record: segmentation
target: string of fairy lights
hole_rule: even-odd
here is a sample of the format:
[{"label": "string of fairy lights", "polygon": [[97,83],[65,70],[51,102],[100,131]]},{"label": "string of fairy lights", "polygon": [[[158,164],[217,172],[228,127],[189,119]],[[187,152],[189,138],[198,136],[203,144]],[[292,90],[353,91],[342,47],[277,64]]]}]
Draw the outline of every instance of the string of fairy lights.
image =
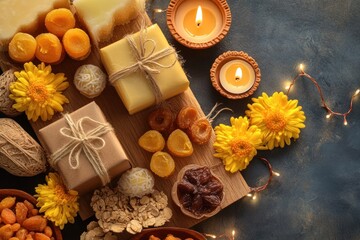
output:
[{"label": "string of fairy lights", "polygon": [[[353,108],[353,103],[355,99],[360,93],[360,88],[355,90],[354,94],[351,96],[348,110],[344,112],[337,112],[331,109],[325,101],[325,97],[320,85],[314,77],[305,72],[304,68],[304,64],[300,64],[298,68],[299,68],[299,72],[293,79],[290,84],[286,86],[287,93],[285,94],[289,95],[290,91],[294,86],[298,79],[303,78],[310,80],[315,86],[319,94],[321,100],[322,106],[327,111],[326,118],[328,119],[334,116],[341,116],[343,119],[343,123],[346,127],[348,125],[347,116],[352,112]],[[251,198],[253,200],[257,200],[256,193],[265,190],[271,182],[273,176],[279,177],[281,173],[274,171],[270,163],[266,158],[262,157],[256,157],[263,161],[266,165],[269,171],[269,177],[266,183],[258,187],[254,187],[250,188],[250,192],[246,196]],[[231,234],[224,233],[219,235],[212,234],[208,233],[201,233],[206,237],[210,239],[218,239],[235,240],[235,230],[232,230]]]},{"label": "string of fairy lights", "polygon": [[[290,95],[289,94],[291,90],[294,86],[298,79],[302,78],[310,80],[315,86],[319,94],[323,108],[327,110],[326,119],[330,119],[333,116],[341,116],[343,119],[343,123],[346,127],[348,125],[347,116],[352,112],[353,108],[353,102],[360,93],[360,88],[356,89],[353,95],[351,96],[348,110],[342,113],[341,112],[337,112],[331,109],[326,102],[323,92],[319,84],[316,79],[304,71],[304,64],[299,64],[299,72],[292,80],[290,84],[285,87],[287,91],[286,95]],[[251,187],[250,192],[246,196],[254,200],[258,199],[256,193],[265,190],[271,182],[273,176],[279,177],[280,173],[273,170],[273,169],[270,163],[266,158],[262,157],[256,157],[263,161],[266,165],[269,171],[269,175],[268,179],[265,184],[258,187]],[[206,238],[211,239],[218,239],[235,240],[235,236],[236,232],[234,228],[230,234],[224,233],[217,235],[210,233],[202,233]],[[154,20],[156,14],[166,12],[166,9],[154,8],[151,19]]]},{"label": "string of fairy lights", "polygon": [[310,80],[315,86],[319,93],[322,105],[322,107],[326,109],[327,113],[326,118],[328,119],[332,117],[333,116],[341,116],[343,119],[343,123],[345,126],[348,125],[347,116],[352,112],[353,108],[353,102],[356,96],[360,94],[360,89],[357,89],[351,97],[350,100],[349,109],[345,112],[342,113],[340,112],[333,111],[328,105],[325,100],[325,98],[322,90],[319,84],[316,80],[316,79],[304,71],[304,64],[300,64],[299,67],[300,72],[296,75],[296,77],[292,80],[290,84],[286,86],[287,91],[287,95],[289,95],[290,91],[296,82],[299,78],[304,78]]}]

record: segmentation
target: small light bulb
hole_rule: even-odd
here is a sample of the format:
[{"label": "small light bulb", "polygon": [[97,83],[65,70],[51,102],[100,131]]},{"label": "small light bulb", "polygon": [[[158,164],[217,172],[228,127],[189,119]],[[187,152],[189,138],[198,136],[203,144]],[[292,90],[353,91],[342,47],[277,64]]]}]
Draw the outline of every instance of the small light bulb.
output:
[{"label": "small light bulb", "polygon": [[326,115],[326,118],[329,119],[330,118],[332,114],[330,113]]},{"label": "small light bulb", "polygon": [[235,234],[235,230],[232,230],[232,237],[234,240]]},{"label": "small light bulb", "polygon": [[250,192],[249,194],[248,192],[247,197],[252,197],[253,196]]},{"label": "small light bulb", "polygon": [[344,125],[347,126],[348,124],[347,120],[345,118],[344,120]]},{"label": "small light bulb", "polygon": [[272,170],[272,174],[278,177],[280,176],[280,173],[273,171]]},{"label": "small light bulb", "polygon": [[290,85],[288,85],[284,88],[287,90],[291,89],[290,88]]},{"label": "small light bulb", "polygon": [[217,236],[213,234],[204,233],[205,236],[208,237],[215,239],[217,238]]},{"label": "small light bulb", "polygon": [[252,200],[256,200],[256,198],[257,198],[255,194],[254,194],[252,198]]},{"label": "small light bulb", "polygon": [[357,89],[355,92],[354,96],[356,96],[360,93],[360,89]]},{"label": "small light bulb", "polygon": [[300,71],[303,72],[304,70],[304,65],[301,63],[299,66]]}]

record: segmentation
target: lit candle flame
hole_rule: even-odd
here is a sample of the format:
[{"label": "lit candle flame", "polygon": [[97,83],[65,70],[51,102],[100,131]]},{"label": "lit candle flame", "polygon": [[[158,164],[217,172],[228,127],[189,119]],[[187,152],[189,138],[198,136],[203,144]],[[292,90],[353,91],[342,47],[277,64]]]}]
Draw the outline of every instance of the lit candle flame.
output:
[{"label": "lit candle flame", "polygon": [[238,80],[236,81],[241,80],[242,76],[242,71],[240,67],[238,67],[235,74],[235,80]]},{"label": "lit candle flame", "polygon": [[200,5],[199,5],[197,9],[196,18],[195,20],[197,27],[201,27],[200,26],[202,22],[202,9]]}]

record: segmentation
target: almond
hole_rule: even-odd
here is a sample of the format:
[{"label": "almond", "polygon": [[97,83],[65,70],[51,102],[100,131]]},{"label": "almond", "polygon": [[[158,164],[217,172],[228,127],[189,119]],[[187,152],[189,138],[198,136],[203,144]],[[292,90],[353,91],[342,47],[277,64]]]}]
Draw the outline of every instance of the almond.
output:
[{"label": "almond", "polygon": [[46,226],[44,230],[44,234],[49,237],[52,237],[53,233],[53,232],[51,228],[52,227]]},{"label": "almond", "polygon": [[16,198],[17,197],[7,197],[3,199],[2,199],[0,203],[0,213],[1,211],[1,210],[5,208],[9,208],[10,209],[15,204]]},{"label": "almond", "polygon": [[9,224],[7,224],[3,226],[0,229],[0,240],[7,240],[12,237],[14,233],[11,228],[11,225]]},{"label": "almond", "polygon": [[28,210],[29,215],[34,208],[34,205],[28,201],[26,199],[24,202],[25,206],[29,209]]},{"label": "almond", "polygon": [[50,238],[44,234],[42,233],[35,233],[35,240],[50,240]]},{"label": "almond", "polygon": [[16,233],[16,237],[20,240],[25,240],[27,233],[28,235],[28,230],[24,229],[26,228],[22,228]]},{"label": "almond", "polygon": [[6,224],[12,224],[16,222],[16,217],[14,213],[11,209],[7,208],[4,208],[1,213],[1,218],[3,223],[4,222]]},{"label": "almond", "polygon": [[18,240],[20,239],[16,237],[12,237],[8,240]]},{"label": "almond", "polygon": [[22,226],[18,223],[15,223],[11,225],[12,230],[15,232],[17,232],[21,227]]},{"label": "almond", "polygon": [[23,227],[30,231],[32,231],[43,232],[45,228],[47,225],[47,220],[44,218],[38,215],[37,216],[33,216],[27,219],[23,222]]},{"label": "almond", "polygon": [[28,211],[28,209],[24,203],[22,202],[18,202],[17,204],[16,202],[15,213],[16,217],[16,221],[20,224],[22,224],[25,219],[26,219]]}]

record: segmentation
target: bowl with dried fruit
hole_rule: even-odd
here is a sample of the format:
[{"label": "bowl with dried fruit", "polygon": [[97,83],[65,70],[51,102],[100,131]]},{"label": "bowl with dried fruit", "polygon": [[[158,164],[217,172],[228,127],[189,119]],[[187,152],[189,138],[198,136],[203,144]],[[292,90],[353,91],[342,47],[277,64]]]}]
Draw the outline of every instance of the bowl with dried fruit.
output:
[{"label": "bowl with dried fruit", "polygon": [[[0,239],[8,239],[12,237],[17,237],[17,239],[51,240],[49,239],[59,240],[63,239],[59,228],[55,226],[52,222],[48,221],[41,215],[36,207],[37,200],[31,195],[23,191],[15,189],[0,189],[0,214],[2,223],[0,225]],[[27,237],[28,234],[32,237]]]},{"label": "bowl with dried fruit", "polygon": [[193,164],[189,164],[181,169],[178,174],[177,179],[172,188],[172,192],[171,193],[173,201],[179,206],[183,214],[196,219],[211,217],[217,213],[223,208],[222,206],[224,198],[224,187],[222,182],[213,172],[209,167]]},{"label": "bowl with dried fruit", "polygon": [[175,227],[161,227],[157,228],[152,228],[143,230],[142,232],[138,234],[131,238],[131,240],[206,240],[205,236],[198,232],[190,229]]}]

